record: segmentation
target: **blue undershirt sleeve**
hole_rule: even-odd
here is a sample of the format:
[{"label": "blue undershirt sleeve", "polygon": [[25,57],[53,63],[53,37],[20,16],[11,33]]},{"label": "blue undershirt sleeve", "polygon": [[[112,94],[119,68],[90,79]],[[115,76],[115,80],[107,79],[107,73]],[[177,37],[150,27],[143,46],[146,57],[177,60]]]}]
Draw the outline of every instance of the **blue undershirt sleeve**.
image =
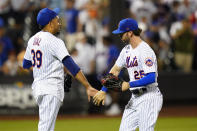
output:
[{"label": "blue undershirt sleeve", "polygon": [[66,56],[65,59],[64,57],[62,61],[64,65],[69,71],[73,76],[77,76],[76,75],[80,70],[79,66],[76,64],[70,56]]},{"label": "blue undershirt sleeve", "polygon": [[32,62],[29,60],[23,59],[23,68],[26,69],[30,69],[28,68],[32,67]]},{"label": "blue undershirt sleeve", "polygon": [[153,73],[149,73],[144,76],[144,77],[139,80],[134,81],[130,82],[129,83],[131,88],[134,87],[146,86],[147,85],[155,82],[156,74],[155,72],[151,72]]},{"label": "blue undershirt sleeve", "polygon": [[108,90],[105,86],[102,86],[101,90],[105,92],[109,91]]}]

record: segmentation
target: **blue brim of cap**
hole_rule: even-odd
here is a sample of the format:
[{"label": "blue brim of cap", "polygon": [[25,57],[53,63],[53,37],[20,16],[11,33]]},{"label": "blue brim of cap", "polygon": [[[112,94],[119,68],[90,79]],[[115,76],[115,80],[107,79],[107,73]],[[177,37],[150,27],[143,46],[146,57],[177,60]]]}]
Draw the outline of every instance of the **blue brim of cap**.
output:
[{"label": "blue brim of cap", "polygon": [[54,11],[57,15],[60,13],[60,8],[56,8],[52,10]]},{"label": "blue brim of cap", "polygon": [[120,34],[125,32],[126,31],[122,31],[118,29],[116,30],[115,30],[111,33],[116,34]]}]

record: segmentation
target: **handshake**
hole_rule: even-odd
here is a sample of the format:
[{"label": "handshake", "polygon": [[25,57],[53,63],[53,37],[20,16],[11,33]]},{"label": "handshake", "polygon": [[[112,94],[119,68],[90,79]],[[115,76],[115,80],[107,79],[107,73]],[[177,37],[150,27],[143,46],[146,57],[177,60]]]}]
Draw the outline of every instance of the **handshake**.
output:
[{"label": "handshake", "polygon": [[108,89],[111,90],[115,91],[122,92],[124,89],[123,87],[127,87],[125,89],[128,89],[128,82],[125,82],[121,79],[111,73],[108,74],[102,78],[101,82],[103,86],[104,87],[100,90],[102,91],[97,92],[97,93],[93,98],[93,103],[98,106],[99,106],[101,102],[102,104],[103,106],[104,104],[104,103],[106,96],[106,92]]},{"label": "handshake", "polygon": [[121,92],[122,90],[122,88],[123,80],[119,78],[111,73],[108,74],[102,78],[101,82],[104,87],[111,90]]},{"label": "handshake", "polygon": [[[108,74],[101,79],[101,81],[102,85],[106,87],[108,89],[120,92],[122,91],[122,86],[123,80],[119,78],[111,73]],[[64,90],[65,92],[69,92],[71,87],[72,81],[72,76],[68,74],[67,73],[64,77]]]},{"label": "handshake", "polygon": [[[111,73],[108,74],[101,79],[101,82],[104,87],[107,91],[108,89],[111,90],[121,92],[122,92],[122,86],[124,81]],[[99,106],[102,101],[102,105],[104,105],[104,103],[106,95],[106,91],[100,90],[102,91],[98,91],[95,96],[94,94],[93,101],[93,103],[98,106]],[[64,78],[64,92],[69,92],[71,87],[72,81],[72,76],[68,74],[66,74]]]}]

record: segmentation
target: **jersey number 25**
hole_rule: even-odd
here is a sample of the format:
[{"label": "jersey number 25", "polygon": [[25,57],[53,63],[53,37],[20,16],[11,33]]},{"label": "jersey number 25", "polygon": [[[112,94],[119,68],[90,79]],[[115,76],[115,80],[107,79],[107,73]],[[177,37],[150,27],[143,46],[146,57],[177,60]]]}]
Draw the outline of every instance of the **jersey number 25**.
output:
[{"label": "jersey number 25", "polygon": [[34,67],[37,66],[37,68],[40,68],[42,64],[42,52],[40,50],[34,51],[32,48],[31,53],[33,55],[32,59],[33,58],[32,66]]},{"label": "jersey number 25", "polygon": [[138,73],[138,71],[134,71],[134,76],[135,80],[138,80],[142,78],[143,76],[144,78],[145,73],[144,75],[144,70],[140,70]]}]

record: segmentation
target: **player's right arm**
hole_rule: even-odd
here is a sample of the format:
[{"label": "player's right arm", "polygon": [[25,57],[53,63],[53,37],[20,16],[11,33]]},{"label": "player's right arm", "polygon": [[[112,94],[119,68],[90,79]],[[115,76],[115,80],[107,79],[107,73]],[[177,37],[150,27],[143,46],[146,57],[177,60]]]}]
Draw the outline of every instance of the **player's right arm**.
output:
[{"label": "player's right arm", "polygon": [[69,54],[67,50],[63,41],[59,39],[56,40],[58,41],[53,41],[53,44],[49,47],[51,47],[51,53],[60,60],[61,60],[63,64],[70,73],[86,88],[86,91],[88,96],[88,100],[90,100],[90,96],[94,96],[96,94],[97,90],[92,87],[89,83],[79,67],[74,61],[70,55]]},{"label": "player's right arm", "polygon": [[27,46],[26,50],[23,61],[23,67],[24,69],[28,69],[32,67],[31,56],[31,54],[29,46]]},{"label": "player's right arm", "polygon": [[90,96],[94,96],[97,92],[97,90],[92,87],[89,83],[84,75],[78,66],[73,60],[71,57],[72,56],[66,56],[62,61],[67,70],[86,88],[86,91],[88,96],[88,100],[90,100]]},{"label": "player's right arm", "polygon": [[111,73],[116,76],[118,76],[122,68],[118,66],[115,64],[114,65],[111,69],[109,73]]}]

